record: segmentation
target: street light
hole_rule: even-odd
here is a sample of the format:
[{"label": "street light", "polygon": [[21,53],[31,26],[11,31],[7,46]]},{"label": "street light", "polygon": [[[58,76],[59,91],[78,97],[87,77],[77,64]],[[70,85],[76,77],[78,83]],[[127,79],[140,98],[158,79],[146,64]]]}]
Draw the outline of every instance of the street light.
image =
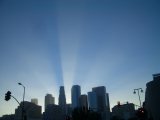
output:
[{"label": "street light", "polygon": [[[143,89],[141,88],[134,89],[134,91],[133,94],[136,94],[136,90],[138,92],[138,97],[139,97],[140,107],[143,107],[141,106],[140,92],[143,93]],[[141,91],[139,92],[139,91]]]},{"label": "street light", "polygon": [[17,83],[20,85],[24,88],[23,98],[23,102],[24,102],[25,94],[25,86],[21,83]]},{"label": "street light", "polygon": [[22,111],[22,120],[24,119],[24,113],[23,115],[24,111],[24,104],[25,92],[25,87],[22,83],[18,83],[18,85],[20,85],[24,88],[23,97],[23,98]]}]

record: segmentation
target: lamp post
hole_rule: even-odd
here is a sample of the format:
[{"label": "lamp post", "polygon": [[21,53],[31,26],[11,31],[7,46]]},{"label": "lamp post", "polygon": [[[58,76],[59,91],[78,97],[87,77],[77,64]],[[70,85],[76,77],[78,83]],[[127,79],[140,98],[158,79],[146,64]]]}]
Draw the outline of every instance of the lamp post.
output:
[{"label": "lamp post", "polygon": [[143,89],[142,88],[138,88],[136,89],[135,88],[133,94],[136,94],[136,91],[137,91],[139,99],[140,105],[141,108],[142,106],[141,105],[140,92],[143,93]]},{"label": "lamp post", "polygon": [[25,92],[25,87],[22,83],[18,83],[18,85],[20,85],[24,88],[23,97],[23,98],[22,111],[22,120],[24,119],[24,104]]}]

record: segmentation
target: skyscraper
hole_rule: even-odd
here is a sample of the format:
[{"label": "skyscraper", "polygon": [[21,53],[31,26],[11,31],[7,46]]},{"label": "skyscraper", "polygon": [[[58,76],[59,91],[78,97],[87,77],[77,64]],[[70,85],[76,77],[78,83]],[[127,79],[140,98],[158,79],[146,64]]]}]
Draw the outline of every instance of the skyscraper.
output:
[{"label": "skyscraper", "polygon": [[60,86],[59,95],[59,105],[61,106],[65,106],[66,104],[66,100],[65,93],[64,86]]},{"label": "skyscraper", "polygon": [[109,97],[109,93],[106,93],[106,103],[107,109],[111,110],[110,109],[110,104]]},{"label": "skyscraper", "polygon": [[96,87],[92,88],[92,91],[96,93],[97,99],[97,106],[98,104],[97,108],[98,106],[98,111],[104,111],[108,108],[106,107],[110,105],[106,105],[110,103],[108,103],[108,99],[109,99],[106,93],[106,89],[105,86],[98,86],[100,87]]},{"label": "skyscraper", "polygon": [[109,120],[110,118],[110,110],[109,105],[110,107],[109,102],[109,97],[107,93],[106,94],[106,90],[105,86],[98,86],[100,87],[96,87],[92,88],[92,91],[96,93],[97,99],[97,106],[98,110],[101,114],[101,116],[102,120]]},{"label": "skyscraper", "polygon": [[98,107],[97,102],[97,97],[95,92],[88,92],[88,103],[89,109],[94,110],[92,111],[97,111],[97,105]]},{"label": "skyscraper", "polygon": [[60,86],[59,95],[59,99],[58,103],[62,110],[63,114],[67,114],[66,107],[66,100],[65,93],[64,86]]},{"label": "skyscraper", "polygon": [[79,100],[80,104],[80,108],[81,107],[88,109],[88,104],[87,95],[80,95]]},{"label": "skyscraper", "polygon": [[47,107],[47,105],[54,104],[55,104],[55,98],[51,95],[53,94],[46,94],[45,99],[45,110]]},{"label": "skyscraper", "polygon": [[79,102],[79,98],[81,94],[81,89],[79,85],[74,85],[73,87],[72,85],[71,94],[72,105],[72,109],[73,109],[80,106]]}]

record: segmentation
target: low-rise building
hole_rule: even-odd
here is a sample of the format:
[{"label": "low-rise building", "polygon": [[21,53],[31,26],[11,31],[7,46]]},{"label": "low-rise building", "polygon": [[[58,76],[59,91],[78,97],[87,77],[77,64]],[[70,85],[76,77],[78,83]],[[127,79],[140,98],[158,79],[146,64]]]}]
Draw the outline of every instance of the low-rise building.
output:
[{"label": "low-rise building", "polygon": [[15,115],[13,114],[9,115],[3,115],[1,118],[0,116],[0,120],[15,120]]},{"label": "low-rise building", "polygon": [[[24,103],[24,114],[23,114],[25,119],[30,120],[41,120],[42,118],[41,110],[42,110],[41,106],[39,106],[33,103],[26,101]],[[22,118],[22,109],[23,103],[22,101],[16,110],[15,108],[15,120],[21,120]]]},{"label": "low-rise building", "polygon": [[112,116],[115,116],[121,119],[128,120],[130,118],[134,117],[135,115],[135,108],[133,103],[125,103],[127,104],[123,104],[121,105],[119,104],[113,107],[112,110]]},{"label": "low-rise building", "polygon": [[64,114],[62,108],[58,105],[48,105],[45,112],[44,111],[43,120],[64,120],[66,115]]}]

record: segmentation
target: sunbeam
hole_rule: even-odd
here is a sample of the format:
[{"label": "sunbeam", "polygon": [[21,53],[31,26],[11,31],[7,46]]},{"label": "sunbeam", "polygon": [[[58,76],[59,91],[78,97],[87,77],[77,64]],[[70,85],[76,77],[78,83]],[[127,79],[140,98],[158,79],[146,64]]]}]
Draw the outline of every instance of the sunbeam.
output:
[{"label": "sunbeam", "polygon": [[[74,11],[70,11],[73,9],[67,8],[64,9],[64,3],[59,3],[61,2],[57,3],[57,7],[58,19],[57,17],[58,25],[58,37],[60,48],[60,55],[62,67],[63,79],[64,84],[67,98],[68,98],[67,101],[70,102],[70,98],[71,86],[72,86],[74,81],[75,71],[77,64],[77,52],[79,48],[79,42],[80,42],[82,38],[83,24],[83,12],[81,13],[77,11],[80,14],[78,14]],[[67,2],[66,4],[68,4]],[[80,24],[77,24],[78,23]]]},{"label": "sunbeam", "polygon": [[160,22],[159,11],[160,11],[159,2],[147,0],[149,1],[130,0],[126,1],[122,0],[106,0],[102,1],[94,0],[82,0],[78,1],[72,0],[24,0],[13,0],[9,2],[5,0],[0,0],[0,83],[0,116],[7,114],[14,113],[15,109],[19,105],[12,99],[7,102],[4,99],[6,91],[10,90],[15,97],[20,101],[22,101],[23,88],[17,85],[18,81],[22,83],[26,86],[26,93],[25,100],[29,102],[31,98],[38,98],[39,105],[43,107],[44,105],[44,98],[47,93],[52,94],[55,98],[55,103],[58,104],[59,86],[64,85],[67,103],[71,103],[71,87],[76,84],[81,85],[81,94],[86,94],[94,88],[101,85],[106,86],[106,89],[109,94],[111,106],[115,105],[118,100],[123,101],[128,100],[137,104],[138,100],[133,96],[132,92],[133,88],[140,87],[144,89],[147,82],[152,79],[151,74],[160,72],[160,68],[159,64],[160,58],[159,54],[160,48],[160,27],[159,20]]}]

